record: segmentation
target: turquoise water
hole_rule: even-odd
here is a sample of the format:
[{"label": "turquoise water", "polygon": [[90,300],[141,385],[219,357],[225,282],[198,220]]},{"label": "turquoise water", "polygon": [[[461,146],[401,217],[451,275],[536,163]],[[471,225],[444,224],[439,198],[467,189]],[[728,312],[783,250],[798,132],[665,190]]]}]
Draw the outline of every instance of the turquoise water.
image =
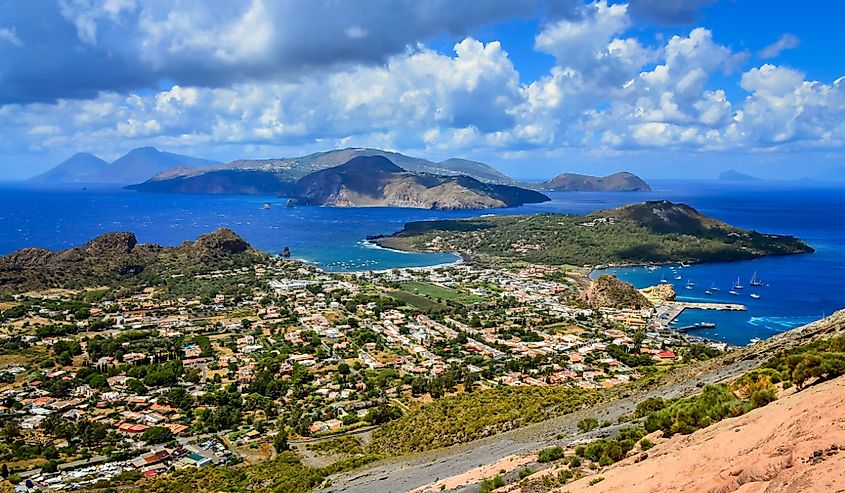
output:
[{"label": "turquoise water", "polygon": [[[806,323],[845,306],[845,189],[782,184],[769,184],[738,187],[716,183],[658,182],[651,193],[553,193],[551,202],[510,209],[474,211],[435,211],[395,208],[361,208],[353,209],[310,207],[284,208],[285,199],[271,196],[220,196],[145,194],[104,187],[36,188],[12,184],[0,184],[0,254],[31,246],[59,249],[81,244],[106,231],[134,231],[140,241],[174,245],[221,226],[229,226],[259,249],[276,253],[289,245],[294,256],[333,271],[346,271],[434,265],[456,261],[453,254],[402,253],[370,247],[364,240],[367,236],[392,233],[410,221],[472,217],[484,214],[521,214],[539,212],[583,213],[643,200],[665,199],[687,203],[706,213],[740,227],[801,237],[818,250],[813,254],[722,264],[697,265],[679,270],[684,280],[693,279],[697,288],[689,291],[677,286],[682,299],[742,302],[750,309],[745,313],[686,312],[678,322],[683,326],[700,320],[718,323],[714,330],[700,331],[700,335],[739,344]],[[612,271],[637,286],[659,283],[661,272],[631,267]],[[769,286],[759,288],[760,300],[750,299],[751,287],[746,285],[755,270]],[[746,287],[739,298],[726,293],[739,275]],[[714,284],[722,290],[708,298],[703,291]],[[271,203],[270,209],[264,210],[262,204]],[[667,268],[666,277],[674,282]]]}]

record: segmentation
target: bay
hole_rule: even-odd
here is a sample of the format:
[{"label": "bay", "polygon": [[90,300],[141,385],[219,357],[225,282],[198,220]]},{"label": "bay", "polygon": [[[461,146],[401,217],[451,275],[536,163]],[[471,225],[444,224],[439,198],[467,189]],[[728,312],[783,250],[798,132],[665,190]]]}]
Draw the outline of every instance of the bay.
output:
[{"label": "bay", "polygon": [[[745,303],[749,311],[740,313],[688,311],[679,318],[679,326],[701,321],[716,322],[717,328],[695,332],[700,335],[740,345],[755,337],[762,338],[810,322],[845,306],[845,194],[845,188],[806,183],[767,183],[735,185],[712,182],[653,182],[654,191],[645,193],[551,193],[552,202],[507,209],[464,211],[436,211],[396,208],[365,208],[285,207],[286,199],[274,196],[145,194],[103,186],[36,187],[15,183],[0,184],[0,255],[31,246],[58,250],[82,244],[107,231],[135,231],[139,241],[175,245],[222,226],[232,228],[258,249],[277,254],[287,245],[295,257],[335,271],[427,266],[455,262],[455,254],[405,253],[376,248],[364,241],[367,236],[392,233],[411,221],[475,217],[485,214],[524,214],[540,212],[584,213],[635,202],[665,199],[685,203],[736,226],[801,237],[816,249],[815,254],[757,259],[752,261],[698,265],[677,269],[683,279],[676,282],[670,269],[620,268],[606,270],[640,287],[658,283],[663,273],[677,286],[680,299]],[[746,287],[738,297],[727,294],[737,276]],[[753,289],[747,284],[755,270],[768,286]],[[721,289],[709,297],[704,290],[714,285]],[[690,278],[696,285],[691,291],[683,288]],[[757,292],[761,299],[750,298],[750,292]]]}]

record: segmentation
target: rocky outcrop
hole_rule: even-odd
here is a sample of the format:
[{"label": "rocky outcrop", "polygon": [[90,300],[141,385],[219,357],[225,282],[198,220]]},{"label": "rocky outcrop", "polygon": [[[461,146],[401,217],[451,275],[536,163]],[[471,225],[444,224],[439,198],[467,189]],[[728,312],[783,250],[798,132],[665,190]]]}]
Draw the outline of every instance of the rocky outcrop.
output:
[{"label": "rocky outcrop", "polygon": [[58,287],[68,288],[105,285],[125,282],[142,275],[145,281],[153,283],[168,275],[182,274],[249,265],[266,259],[266,255],[251,248],[249,244],[230,229],[222,228],[214,232],[201,236],[194,242],[188,242],[176,247],[166,247],[150,244],[139,244],[134,234],[129,232],[105,233],[82,246],[60,251],[53,251],[36,248],[27,248],[0,258],[0,291],[9,292]]},{"label": "rocky outcrop", "polygon": [[677,297],[675,290],[672,284],[667,283],[649,287],[640,290],[642,294],[654,304],[662,303],[670,301],[675,301]]},{"label": "rocky outcrop", "polygon": [[639,309],[652,306],[651,302],[631,284],[609,275],[602,275],[591,282],[590,286],[581,292],[581,299],[594,308]]},{"label": "rocky outcrop", "polygon": [[199,236],[194,244],[194,248],[206,252],[220,252],[226,254],[235,254],[245,252],[251,248],[249,244],[232,230],[224,227],[210,233]]}]

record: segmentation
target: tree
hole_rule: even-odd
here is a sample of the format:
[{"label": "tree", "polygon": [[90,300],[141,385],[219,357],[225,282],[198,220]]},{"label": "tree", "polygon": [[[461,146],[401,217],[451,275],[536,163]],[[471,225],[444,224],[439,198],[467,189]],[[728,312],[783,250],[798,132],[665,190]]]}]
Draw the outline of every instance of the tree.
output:
[{"label": "tree", "polygon": [[173,438],[172,432],[168,428],[162,427],[151,427],[142,433],[141,439],[148,444],[159,444],[171,441]]},{"label": "tree", "polygon": [[284,426],[280,426],[279,430],[273,441],[273,445],[275,450],[279,454],[290,449],[288,438],[289,438],[288,432]]},{"label": "tree", "polygon": [[3,479],[7,479],[9,476],[9,470],[7,464],[4,463],[0,469],[0,475]]}]

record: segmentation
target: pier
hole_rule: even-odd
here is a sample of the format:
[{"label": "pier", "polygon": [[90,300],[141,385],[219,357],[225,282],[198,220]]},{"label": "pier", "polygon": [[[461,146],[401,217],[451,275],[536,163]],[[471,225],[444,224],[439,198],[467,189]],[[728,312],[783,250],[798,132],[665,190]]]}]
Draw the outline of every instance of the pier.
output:
[{"label": "pier", "polygon": [[656,316],[663,324],[668,324],[678,318],[684,310],[688,309],[707,310],[732,311],[746,311],[747,307],[743,304],[725,303],[699,302],[685,302],[673,301],[660,305],[656,307]]}]

